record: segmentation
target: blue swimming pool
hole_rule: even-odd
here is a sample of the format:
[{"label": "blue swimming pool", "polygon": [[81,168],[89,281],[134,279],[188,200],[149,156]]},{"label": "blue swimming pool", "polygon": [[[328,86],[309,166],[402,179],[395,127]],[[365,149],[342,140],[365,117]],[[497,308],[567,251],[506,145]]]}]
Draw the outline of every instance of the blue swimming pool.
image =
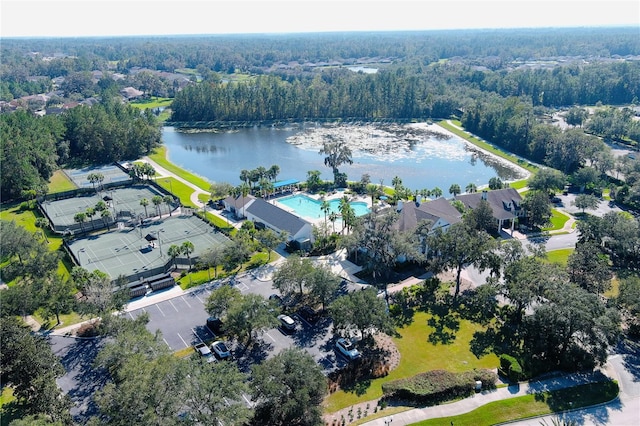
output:
[{"label": "blue swimming pool", "polygon": [[[324,218],[324,213],[321,209],[322,202],[301,194],[297,194],[292,196],[277,200],[280,203],[294,210],[295,214],[304,217],[312,219]],[[370,212],[366,202],[357,201],[349,203],[354,210],[356,216],[361,216]],[[339,199],[334,199],[329,201],[331,212],[339,213]]]}]

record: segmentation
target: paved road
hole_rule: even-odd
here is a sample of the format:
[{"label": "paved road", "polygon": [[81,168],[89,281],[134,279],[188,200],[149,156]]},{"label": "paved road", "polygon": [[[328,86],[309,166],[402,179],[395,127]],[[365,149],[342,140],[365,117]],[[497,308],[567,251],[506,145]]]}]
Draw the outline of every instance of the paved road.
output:
[{"label": "paved road", "polygon": [[620,353],[611,356],[608,361],[608,373],[619,382],[620,390],[619,398],[609,403],[594,407],[576,410],[557,416],[548,416],[511,423],[509,425],[522,426],[540,426],[541,422],[551,425],[553,420],[559,418],[574,421],[578,424],[588,426],[614,425],[619,426],[640,426],[640,352],[637,343],[634,347],[628,346],[618,348]]}]

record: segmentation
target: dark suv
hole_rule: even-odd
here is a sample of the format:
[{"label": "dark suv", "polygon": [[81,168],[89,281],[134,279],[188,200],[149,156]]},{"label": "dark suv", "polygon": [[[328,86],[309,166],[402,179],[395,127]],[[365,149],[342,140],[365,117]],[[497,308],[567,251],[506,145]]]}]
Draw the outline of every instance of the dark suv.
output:
[{"label": "dark suv", "polygon": [[308,322],[308,323],[313,324],[317,323],[320,318],[320,317],[319,313],[309,306],[308,305],[304,305],[299,309],[297,313],[300,317]]},{"label": "dark suv", "polygon": [[223,326],[223,322],[218,318],[213,317],[209,317],[207,320],[206,325],[209,329],[214,335],[219,336],[224,334]]}]

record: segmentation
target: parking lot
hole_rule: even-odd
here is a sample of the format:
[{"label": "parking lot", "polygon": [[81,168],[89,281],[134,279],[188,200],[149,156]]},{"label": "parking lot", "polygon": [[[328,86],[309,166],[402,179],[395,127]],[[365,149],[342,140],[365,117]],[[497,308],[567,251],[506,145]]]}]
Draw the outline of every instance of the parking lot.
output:
[{"label": "parking lot", "polygon": [[[332,332],[332,323],[330,318],[323,317],[315,324],[311,324],[295,314],[290,315],[296,322],[295,331],[287,332],[279,327],[260,331],[255,339],[258,344],[248,348],[239,347],[232,342],[228,342],[235,359],[242,370],[248,371],[251,365],[258,363],[278,353],[284,349],[294,346],[304,349],[319,363],[326,374],[338,368],[343,368],[348,361],[335,351],[335,338]],[[213,289],[224,283],[216,281],[171,298],[126,313],[133,319],[145,312],[150,316],[147,328],[154,333],[158,330],[162,333],[163,340],[172,351],[179,351],[201,341],[210,342],[216,337],[206,326],[208,315],[205,310],[206,301]],[[242,292],[260,294],[266,298],[277,291],[273,287],[271,281],[261,281],[248,274],[237,278],[232,284]]]}]

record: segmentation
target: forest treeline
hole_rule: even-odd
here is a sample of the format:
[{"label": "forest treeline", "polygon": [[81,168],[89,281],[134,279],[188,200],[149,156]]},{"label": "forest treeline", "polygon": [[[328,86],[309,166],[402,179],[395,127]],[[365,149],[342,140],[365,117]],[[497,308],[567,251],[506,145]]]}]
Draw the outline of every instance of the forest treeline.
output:
[{"label": "forest treeline", "polygon": [[503,97],[525,97],[532,106],[556,107],[572,105],[592,105],[598,102],[606,104],[628,104],[640,100],[640,62],[618,62],[583,65],[561,66],[553,69],[517,70],[511,72],[483,70],[464,64],[436,64],[425,66],[411,66],[389,67],[374,74],[356,73],[344,68],[328,69],[309,78],[301,77],[260,76],[253,80],[236,84],[208,83],[191,86],[177,94],[172,107],[172,121],[241,121],[323,119],[416,119],[447,117],[459,111],[463,111],[477,104],[477,100],[487,98],[491,103],[497,101],[493,94]]},{"label": "forest treeline", "polygon": [[62,165],[71,162],[77,165],[90,164],[107,164],[114,161],[139,158],[148,153],[160,143],[160,129],[156,118],[150,111],[142,113],[133,107],[118,102],[106,100],[102,103],[91,106],[78,106],[61,115],[40,117],[24,111],[0,115],[0,137],[1,145],[0,172],[2,176],[0,191],[3,200],[13,199],[25,196],[25,192],[46,193],[48,182],[54,171]]}]

